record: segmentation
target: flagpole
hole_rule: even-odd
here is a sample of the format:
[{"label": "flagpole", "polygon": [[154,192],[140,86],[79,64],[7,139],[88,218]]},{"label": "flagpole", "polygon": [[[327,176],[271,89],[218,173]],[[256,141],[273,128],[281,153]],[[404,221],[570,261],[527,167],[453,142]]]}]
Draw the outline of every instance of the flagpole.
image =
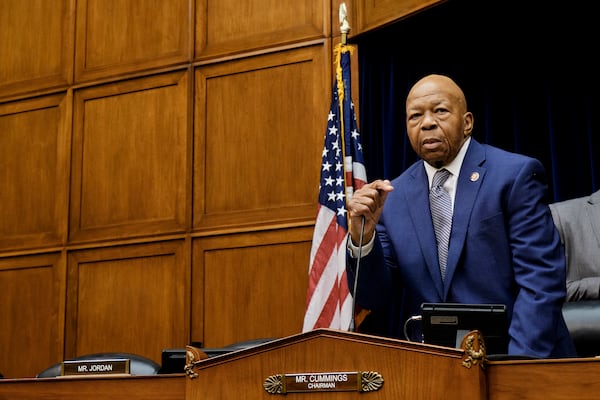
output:
[{"label": "flagpole", "polygon": [[347,43],[347,36],[350,30],[350,26],[347,17],[347,13],[346,4],[342,2],[339,7],[339,17],[341,37],[341,41],[342,45],[346,45]]},{"label": "flagpole", "polygon": [[[344,177],[347,178],[346,169],[346,156],[345,151],[346,147],[345,143],[346,135],[345,129],[350,128],[344,126],[344,116],[343,114],[346,91],[346,82],[344,82],[342,77],[341,58],[342,53],[350,50],[347,45],[347,36],[350,30],[350,26],[347,17],[346,3],[341,3],[339,7],[339,17],[341,37],[341,42],[336,53],[336,74],[338,82],[338,94],[340,111],[340,115],[342,146],[342,150]],[[354,292],[350,293],[351,299],[351,313],[348,331],[353,332],[357,329],[355,320],[356,306],[355,298],[357,282],[355,278],[354,287]],[[357,261],[356,278],[358,275],[358,268],[360,261],[362,251],[363,231],[362,227],[359,244],[359,256]],[[353,186],[352,182],[349,183],[344,181],[344,187],[346,195],[346,204],[348,201],[348,185]],[[351,223],[348,218],[348,225]],[[363,225],[364,227],[364,218]]]},{"label": "flagpole", "polygon": [[[346,158],[345,149],[346,149],[345,142],[346,137],[345,132],[346,127],[344,125],[344,104],[346,92],[346,86],[343,77],[341,62],[342,53],[349,51],[347,44],[347,36],[350,30],[350,26],[347,17],[347,10],[346,5],[343,1],[339,7],[339,18],[341,37],[341,42],[337,47],[335,53],[335,71],[338,88],[338,98],[340,114],[342,149],[342,159],[344,162],[344,177],[346,177],[346,167],[345,162]],[[344,182],[344,191],[347,196],[347,189],[348,183]],[[346,201],[349,199],[346,195]]]}]

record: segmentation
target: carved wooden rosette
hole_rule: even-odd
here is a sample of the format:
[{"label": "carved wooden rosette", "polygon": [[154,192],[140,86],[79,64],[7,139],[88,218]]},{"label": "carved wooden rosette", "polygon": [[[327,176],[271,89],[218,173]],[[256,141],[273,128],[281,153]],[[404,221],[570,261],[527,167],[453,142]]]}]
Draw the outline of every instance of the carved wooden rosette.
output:
[{"label": "carved wooden rosette", "polygon": [[194,372],[194,368],[200,360],[207,359],[208,355],[199,349],[195,347],[190,346],[186,346],[186,363],[184,369],[185,374],[190,378],[194,379],[198,377],[198,373]]},{"label": "carved wooden rosette", "polygon": [[486,358],[486,348],[484,338],[480,331],[474,330],[466,334],[461,343],[461,348],[465,351],[462,363],[466,368],[471,368],[471,366],[479,364],[482,369],[484,368],[484,362]]}]

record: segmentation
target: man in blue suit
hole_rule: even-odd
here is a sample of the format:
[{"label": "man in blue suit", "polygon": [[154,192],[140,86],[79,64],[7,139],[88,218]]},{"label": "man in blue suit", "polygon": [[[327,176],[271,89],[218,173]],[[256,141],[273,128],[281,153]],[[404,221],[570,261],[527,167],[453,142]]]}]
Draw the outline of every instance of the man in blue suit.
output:
[{"label": "man in blue suit", "polygon": [[[543,358],[574,357],[576,352],[561,312],[566,293],[566,272],[565,259],[546,199],[547,191],[544,168],[538,160],[479,143],[471,137],[475,118],[468,110],[464,93],[454,81],[444,75],[428,75],[417,82],[409,92],[406,102],[407,133],[412,146],[421,159],[392,181],[376,180],[355,191],[348,205],[350,221],[347,268],[349,285],[353,291],[357,256],[361,256],[355,302],[370,311],[370,325],[378,327],[371,333],[402,338],[403,327],[408,318],[419,314],[422,302],[481,303],[506,304],[509,318],[509,337],[508,354]],[[451,222],[449,244],[443,247],[436,239],[430,206],[430,189],[434,174],[443,168],[451,173],[442,188],[450,194]],[[447,252],[445,272],[441,273],[438,244],[442,253]]]}]

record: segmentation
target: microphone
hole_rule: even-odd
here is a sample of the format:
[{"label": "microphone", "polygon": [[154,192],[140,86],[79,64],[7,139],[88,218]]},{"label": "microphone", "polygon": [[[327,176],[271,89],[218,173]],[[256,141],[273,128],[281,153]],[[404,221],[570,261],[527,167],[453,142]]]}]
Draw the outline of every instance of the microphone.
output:
[{"label": "microphone", "polygon": [[[362,255],[362,248],[364,231],[365,219],[365,215],[362,216],[358,247],[358,252],[356,262],[356,268],[355,273],[353,290],[352,297],[352,304],[351,311],[352,311],[349,329],[350,333],[355,331],[356,298],[360,262]],[[351,240],[350,236],[347,240]]]}]

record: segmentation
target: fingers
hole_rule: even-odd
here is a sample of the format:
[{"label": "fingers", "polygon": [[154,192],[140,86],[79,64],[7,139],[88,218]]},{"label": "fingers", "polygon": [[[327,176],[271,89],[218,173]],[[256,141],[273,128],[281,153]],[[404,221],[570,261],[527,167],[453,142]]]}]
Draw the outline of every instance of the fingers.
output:
[{"label": "fingers", "polygon": [[361,232],[360,227],[362,223],[362,218],[364,218],[364,236],[365,242],[369,241],[372,237],[375,231],[375,227],[378,221],[386,199],[388,195],[393,189],[393,187],[388,180],[377,180],[365,185],[354,193],[348,205],[348,213],[350,220],[350,234],[355,245]]},{"label": "fingers", "polygon": [[351,200],[348,205],[348,210],[350,218],[363,216],[367,219],[372,219],[374,214],[376,214],[383,206],[388,195],[393,189],[393,187],[388,180],[377,180],[365,185],[354,193]]}]

